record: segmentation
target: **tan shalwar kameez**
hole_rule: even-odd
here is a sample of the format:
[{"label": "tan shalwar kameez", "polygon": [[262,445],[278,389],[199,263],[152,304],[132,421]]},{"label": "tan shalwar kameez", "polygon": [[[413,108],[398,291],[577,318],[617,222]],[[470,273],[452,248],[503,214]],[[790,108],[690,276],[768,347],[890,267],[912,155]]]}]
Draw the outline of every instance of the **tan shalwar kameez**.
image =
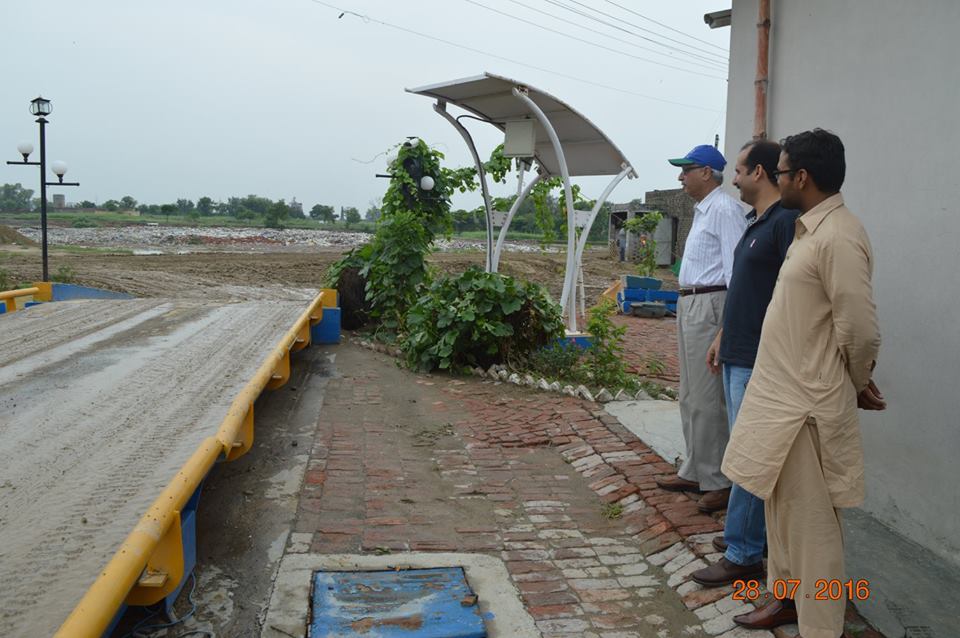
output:
[{"label": "tan shalwar kameez", "polygon": [[842,534],[837,508],[857,506],[864,500],[863,457],[856,395],[868,385],[880,343],[872,292],[872,251],[863,225],[844,205],[842,196],[835,194],[797,219],[795,239],[788,251],[764,321],[756,363],[721,468],[726,476],[765,501],[769,553],[768,586],[772,591],[774,580],[801,580],[794,598],[798,606],[800,633],[805,638],[836,638],[842,634],[845,601],[815,600],[816,580],[844,580]]}]

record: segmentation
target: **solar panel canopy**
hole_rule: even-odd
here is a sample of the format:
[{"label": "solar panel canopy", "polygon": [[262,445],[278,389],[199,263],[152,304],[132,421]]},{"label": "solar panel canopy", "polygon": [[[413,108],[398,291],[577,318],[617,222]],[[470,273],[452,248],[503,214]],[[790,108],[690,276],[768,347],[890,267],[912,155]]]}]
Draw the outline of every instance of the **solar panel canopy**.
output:
[{"label": "solar panel canopy", "polygon": [[548,133],[526,105],[511,92],[521,86],[547,117],[559,138],[570,176],[618,175],[629,162],[615,145],[587,118],[554,96],[518,81],[488,73],[480,75],[406,90],[411,93],[427,96],[453,104],[492,124],[503,131],[508,121],[530,119],[534,120],[536,161],[551,175],[561,175],[560,165]]}]

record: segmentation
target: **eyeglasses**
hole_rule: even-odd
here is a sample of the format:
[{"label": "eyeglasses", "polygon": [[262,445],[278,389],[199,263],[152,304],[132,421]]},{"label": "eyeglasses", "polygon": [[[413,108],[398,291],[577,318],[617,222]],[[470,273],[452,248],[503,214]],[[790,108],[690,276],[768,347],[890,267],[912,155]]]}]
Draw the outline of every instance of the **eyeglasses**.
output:
[{"label": "eyeglasses", "polygon": [[778,169],[774,171],[773,170],[772,175],[774,179],[778,179],[780,175],[792,174],[804,169],[786,169],[782,170]]},{"label": "eyeglasses", "polygon": [[686,174],[694,170],[704,168],[704,166],[698,165],[687,165],[681,167],[682,173]]}]

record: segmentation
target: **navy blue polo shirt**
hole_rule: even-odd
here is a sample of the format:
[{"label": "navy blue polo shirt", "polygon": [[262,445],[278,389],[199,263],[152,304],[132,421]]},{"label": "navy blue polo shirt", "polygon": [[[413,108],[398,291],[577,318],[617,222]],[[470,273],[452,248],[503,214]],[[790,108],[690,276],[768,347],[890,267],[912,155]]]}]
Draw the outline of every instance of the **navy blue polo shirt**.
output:
[{"label": "navy blue polo shirt", "polygon": [[787,251],[794,238],[796,220],[800,213],[796,210],[783,208],[779,201],[770,207],[763,216],[757,218],[756,209],[747,214],[750,224],[735,249],[732,274],[725,301],[719,357],[722,362],[729,365],[753,368],[756,359],[764,317],[772,296],[779,272]]}]

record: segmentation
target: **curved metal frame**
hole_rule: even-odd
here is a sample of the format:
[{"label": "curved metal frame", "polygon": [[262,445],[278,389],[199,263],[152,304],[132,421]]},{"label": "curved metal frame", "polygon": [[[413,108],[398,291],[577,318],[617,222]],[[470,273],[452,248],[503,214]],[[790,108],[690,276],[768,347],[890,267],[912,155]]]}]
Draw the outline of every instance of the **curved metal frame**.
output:
[{"label": "curved metal frame", "polygon": [[500,229],[493,255],[490,272],[497,273],[498,269],[500,257],[507,233],[509,227],[515,215],[532,190],[545,176],[538,171],[532,180],[523,188],[522,183],[524,172],[520,171],[518,178],[518,195],[510,209],[504,224]]},{"label": "curved metal frame", "polygon": [[455,118],[446,111],[446,101],[438,100],[434,105],[434,110],[452,124],[457,131],[461,134],[473,157],[477,171],[483,197],[486,219],[487,242],[486,249],[486,262],[485,271],[490,272],[493,259],[492,249],[493,245],[492,208],[484,169],[477,150],[469,131]]},{"label": "curved metal frame", "polygon": [[525,88],[515,87],[512,92],[514,96],[521,100],[539,121],[547,133],[554,148],[560,169],[563,182],[565,200],[567,211],[567,226],[568,230],[567,257],[564,281],[561,297],[561,306],[567,315],[567,331],[576,333],[576,312],[567,312],[570,292],[575,272],[575,217],[571,184],[565,156],[558,136],[549,119],[543,111],[529,96]]},{"label": "curved metal frame", "polygon": [[[562,144],[556,131],[548,116],[530,96],[530,92],[524,85],[500,76],[487,73],[477,78],[469,78],[463,81],[492,78],[513,83],[512,95],[522,102],[547,133],[556,156],[564,191],[564,200],[567,211],[567,257],[560,303],[568,333],[577,333],[577,284],[581,273],[582,257],[590,230],[601,208],[616,185],[626,177],[635,177],[636,173],[620,152],[622,162],[620,173],[615,176],[592,208],[588,221],[580,237],[576,236],[575,213],[570,174]],[[493,240],[492,205],[485,172],[473,139],[464,126],[446,110],[447,100],[451,99],[460,107],[477,115],[482,119],[504,130],[503,123],[494,121],[471,105],[461,104],[449,96],[443,97],[438,92],[448,84],[430,86],[407,91],[436,98],[433,109],[450,122],[462,136],[474,159],[481,185],[487,226],[486,272],[497,272],[501,253],[509,226],[517,211],[536,183],[554,173],[547,170],[536,154],[539,174],[524,189],[522,169],[518,179],[518,194],[499,232],[495,247]],[[588,120],[557,98],[544,94],[588,123],[593,126]],[[598,129],[592,127],[608,144],[619,153],[619,149]],[[581,287],[581,307],[584,295]]]},{"label": "curved metal frame", "polygon": [[[579,273],[582,268],[582,258],[585,248],[590,230],[601,208],[617,185],[625,178],[631,175],[635,175],[634,169],[629,165],[625,165],[622,170],[607,186],[595,203],[591,211],[587,222],[580,236],[576,250],[576,258],[577,272]],[[569,306],[570,310],[575,311],[576,307],[575,301],[571,298],[575,296],[575,289],[576,283],[574,283],[570,295],[571,300]]]}]

